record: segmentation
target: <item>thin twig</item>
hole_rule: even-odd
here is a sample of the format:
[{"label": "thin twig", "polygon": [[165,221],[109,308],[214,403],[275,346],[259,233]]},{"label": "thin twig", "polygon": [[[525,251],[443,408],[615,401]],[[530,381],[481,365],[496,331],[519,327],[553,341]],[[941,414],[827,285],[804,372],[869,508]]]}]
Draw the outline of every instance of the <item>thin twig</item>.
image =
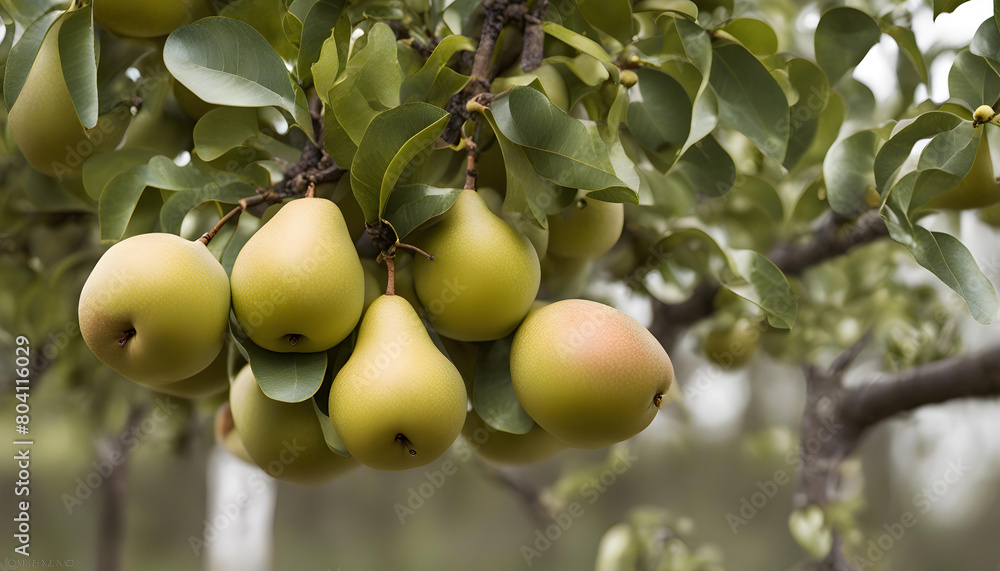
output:
[{"label": "thin twig", "polygon": [[400,248],[412,251],[419,254],[432,261],[434,260],[434,256],[424,251],[418,247],[407,243],[397,242],[395,245],[396,248]]},{"label": "thin twig", "polygon": [[476,166],[477,160],[477,144],[474,142],[472,137],[466,138],[467,154],[467,160],[466,181],[464,189],[469,190],[476,190],[478,173]]}]

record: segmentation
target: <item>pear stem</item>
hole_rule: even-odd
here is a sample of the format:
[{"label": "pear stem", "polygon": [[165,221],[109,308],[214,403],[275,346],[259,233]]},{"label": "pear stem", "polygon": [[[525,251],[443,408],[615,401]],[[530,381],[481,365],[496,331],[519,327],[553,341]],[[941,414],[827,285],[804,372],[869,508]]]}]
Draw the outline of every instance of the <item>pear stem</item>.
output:
[{"label": "pear stem", "polygon": [[241,199],[238,206],[224,216],[207,232],[201,236],[198,240],[207,246],[224,225],[250,207],[259,204],[266,202],[273,203],[280,200],[280,196],[269,191],[247,198]]},{"label": "pear stem", "polygon": [[412,251],[419,254],[432,261],[434,260],[434,256],[413,245],[399,242],[395,244],[395,248],[400,248]]},{"label": "pear stem", "polygon": [[304,198],[315,198],[315,193],[316,185],[314,182],[310,182],[305,193]]},{"label": "pear stem", "polygon": [[131,328],[122,332],[121,336],[118,340],[118,343],[121,348],[124,348],[130,339],[135,336],[136,332],[135,328]]},{"label": "pear stem", "polygon": [[464,189],[469,190],[476,190],[478,173],[476,166],[477,154],[477,146],[472,137],[467,137],[465,141],[467,149],[467,160],[466,181]]},{"label": "pear stem", "polygon": [[401,433],[399,433],[395,436],[395,440],[403,445],[408,451],[411,456],[416,456],[417,454],[416,450],[411,447],[411,443],[406,436]]},{"label": "pear stem", "polygon": [[386,291],[386,295],[390,296],[395,295],[395,272],[393,256],[384,257],[387,267],[388,275]]}]

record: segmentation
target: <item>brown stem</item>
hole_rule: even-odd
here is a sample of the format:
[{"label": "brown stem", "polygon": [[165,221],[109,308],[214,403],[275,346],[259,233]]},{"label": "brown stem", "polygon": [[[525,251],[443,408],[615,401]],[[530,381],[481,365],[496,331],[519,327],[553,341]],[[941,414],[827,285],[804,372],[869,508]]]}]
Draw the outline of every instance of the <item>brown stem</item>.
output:
[{"label": "brown stem", "polygon": [[538,68],[541,64],[543,57],[544,41],[543,22],[550,0],[539,0],[525,17],[525,25],[523,37],[523,47],[521,57],[521,68],[523,72],[529,72]]},{"label": "brown stem", "polygon": [[197,240],[201,242],[207,246],[224,225],[250,207],[259,204],[267,202],[272,204],[281,200],[280,196],[270,192],[265,192],[264,194],[260,194],[240,200],[239,205],[224,216],[207,232]]},{"label": "brown stem", "polygon": [[130,339],[135,336],[136,332],[135,328],[131,328],[121,333],[121,337],[118,339],[118,343],[121,348],[124,348]]},{"label": "brown stem", "polygon": [[478,172],[476,168],[477,154],[477,145],[470,136],[466,139],[467,153],[467,160],[466,181],[464,189],[469,190],[477,190],[477,180]]},{"label": "brown stem", "polygon": [[395,295],[395,272],[393,256],[391,255],[387,257],[383,256],[387,266],[388,275],[386,291],[386,295]]},{"label": "brown stem", "polygon": [[306,192],[304,196],[306,198],[315,198],[315,192],[316,186],[315,182],[309,182]]},{"label": "brown stem", "polygon": [[407,243],[397,242],[395,245],[396,248],[400,248],[412,251],[423,256],[429,260],[434,261],[434,256],[424,251],[418,247]]}]

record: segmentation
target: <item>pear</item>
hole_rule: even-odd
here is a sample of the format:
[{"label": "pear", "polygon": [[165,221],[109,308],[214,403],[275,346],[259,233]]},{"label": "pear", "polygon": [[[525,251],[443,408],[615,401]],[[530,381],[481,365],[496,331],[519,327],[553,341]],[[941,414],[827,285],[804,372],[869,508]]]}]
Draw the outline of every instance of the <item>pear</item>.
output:
[{"label": "pear", "polygon": [[569,446],[588,449],[599,448],[630,438],[644,429],[653,419],[674,377],[671,361],[658,341],[632,317],[605,305],[585,300],[564,300],[532,311],[515,334],[511,351],[511,376],[516,395],[527,413],[545,430]]},{"label": "pear", "polygon": [[717,366],[725,370],[742,367],[751,361],[756,354],[759,346],[761,331],[749,319],[740,318],[730,325],[723,325],[713,328],[706,336],[703,349],[707,358]]},{"label": "pear", "polygon": [[365,285],[364,271],[339,208],[331,201],[320,198],[304,198],[287,203],[250,238],[238,255],[231,273],[233,309],[240,325],[254,343],[265,349],[278,352],[319,352],[329,349],[344,339],[358,323],[364,305]]},{"label": "pear", "polygon": [[94,20],[102,27],[120,36],[143,38],[165,36],[177,28],[212,14],[209,0],[94,0]]},{"label": "pear", "polygon": [[549,236],[548,251],[559,256],[576,258],[595,259],[610,251],[620,238],[624,224],[624,204],[605,202],[582,196],[569,206],[560,212],[549,216]]},{"label": "pear", "polygon": [[440,334],[461,341],[482,341],[498,339],[512,333],[528,311],[537,293],[540,281],[539,258],[530,241],[508,224],[491,213],[483,200],[474,190],[464,190],[439,223],[427,229],[418,242],[424,250],[434,256],[434,261],[418,256],[414,262],[414,282],[418,298],[426,310],[433,325]]},{"label": "pear", "polygon": [[952,188],[931,198],[919,208],[926,209],[944,209],[961,210],[981,208],[997,203],[1000,199],[1000,187],[995,178],[988,138],[983,127],[973,164],[968,174]]},{"label": "pear", "polygon": [[470,446],[484,459],[500,464],[529,464],[548,459],[567,446],[552,436],[536,424],[530,431],[524,434],[513,434],[497,430],[487,425],[473,409],[468,414],[462,430],[462,436]]},{"label": "pear", "polygon": [[538,226],[518,212],[502,212],[504,197],[494,189],[487,187],[477,190],[480,196],[493,214],[503,219],[520,232],[532,243],[540,260],[546,257],[549,239],[549,230]]},{"label": "pear", "polygon": [[244,461],[250,464],[255,464],[246,449],[238,432],[235,428],[230,403],[227,401],[221,404],[215,415],[214,428],[214,434],[216,442],[221,445],[230,453]]},{"label": "pear", "polygon": [[111,247],[97,263],[82,290],[79,305],[80,330],[85,342],[100,360],[133,382],[156,387],[189,378],[207,368],[219,355],[227,333],[230,301],[229,284],[225,271],[203,243],[184,239],[172,234],[154,233],[131,237]]},{"label": "pear", "polygon": [[347,449],[363,464],[376,469],[401,470],[423,466],[439,458],[457,438],[465,420],[467,405],[467,393],[461,376],[454,365],[435,347],[411,304],[399,296],[385,295],[376,300],[363,318],[354,352],[334,380],[329,397],[329,410],[332,423]]},{"label": "pear", "polygon": [[153,385],[149,387],[161,393],[182,398],[197,399],[222,393],[229,388],[228,363],[228,350],[224,346],[217,356],[207,368],[186,379],[165,385]]},{"label": "pear", "polygon": [[357,466],[358,462],[352,458],[340,456],[331,450],[326,443],[321,422],[315,411],[315,405],[309,400],[297,403],[286,403],[273,400],[267,397],[260,388],[248,364],[241,370],[234,380],[230,394],[230,403],[234,423],[244,447],[254,463],[274,478],[297,485],[315,485],[329,480]]},{"label": "pear", "polygon": [[53,176],[73,175],[78,174],[85,159],[95,153],[115,149],[131,120],[130,108],[125,105],[118,106],[98,120],[97,126],[88,133],[81,124],[63,74],[58,43],[59,31],[65,19],[60,16],[46,33],[29,73],[8,116],[8,124],[15,142],[28,162],[41,173]]}]

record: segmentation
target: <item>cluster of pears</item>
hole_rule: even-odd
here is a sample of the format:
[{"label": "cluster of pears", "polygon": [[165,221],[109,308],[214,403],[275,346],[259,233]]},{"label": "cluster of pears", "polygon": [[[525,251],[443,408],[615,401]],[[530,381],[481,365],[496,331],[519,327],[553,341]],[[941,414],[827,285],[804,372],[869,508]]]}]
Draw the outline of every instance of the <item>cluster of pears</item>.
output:
[{"label": "cluster of pears", "polygon": [[[80,295],[80,323],[85,341],[103,362],[137,383],[177,395],[212,383],[201,380],[226,367],[225,344],[230,308],[243,332],[259,347],[274,352],[312,353],[332,350],[357,330],[353,351],[339,371],[329,371],[328,428],[322,425],[312,399],[297,403],[277,402],[265,396],[247,365],[230,386],[228,421],[218,436],[226,447],[283,480],[305,484],[323,481],[359,464],[378,469],[397,470],[422,466],[439,458],[461,434],[485,457],[504,462],[536,461],[565,447],[598,448],[632,437],[650,424],[673,379],[672,364],[660,343],[634,319],[606,305],[574,298],[549,304],[537,301],[541,277],[539,245],[492,211],[479,193],[466,189],[438,222],[420,231],[415,241],[434,258],[416,257],[404,271],[396,271],[396,283],[412,280],[411,295],[379,295],[361,261],[340,207],[325,198],[308,197],[288,202],[251,237],[238,254],[229,277],[203,243],[165,234],[141,234],[114,245],[99,261]],[[511,336],[510,374],[517,399],[537,425],[524,435],[494,431],[469,405],[478,350],[486,343]],[[589,259],[608,250],[621,232],[621,220],[612,218],[618,233],[597,229],[589,216],[619,207],[583,198],[564,216],[553,216],[547,236],[550,250]],[[340,456],[329,448],[324,433],[332,428],[352,457]],[[422,308],[449,355],[437,348],[417,310]],[[582,246],[565,238],[578,233]]]},{"label": "cluster of pears", "polygon": [[[101,117],[93,128],[87,129],[82,124],[65,78],[59,43],[68,40],[61,32],[63,24],[72,13],[66,12],[55,19],[45,34],[37,54],[9,113],[8,120],[12,136],[28,163],[41,173],[59,177],[79,174],[84,160],[92,154],[112,150],[120,143],[132,119],[130,104],[121,103]],[[165,36],[177,28],[213,13],[211,0],[151,0],[139,2],[128,0],[93,0],[94,19],[102,27],[120,36],[147,38]]]}]

